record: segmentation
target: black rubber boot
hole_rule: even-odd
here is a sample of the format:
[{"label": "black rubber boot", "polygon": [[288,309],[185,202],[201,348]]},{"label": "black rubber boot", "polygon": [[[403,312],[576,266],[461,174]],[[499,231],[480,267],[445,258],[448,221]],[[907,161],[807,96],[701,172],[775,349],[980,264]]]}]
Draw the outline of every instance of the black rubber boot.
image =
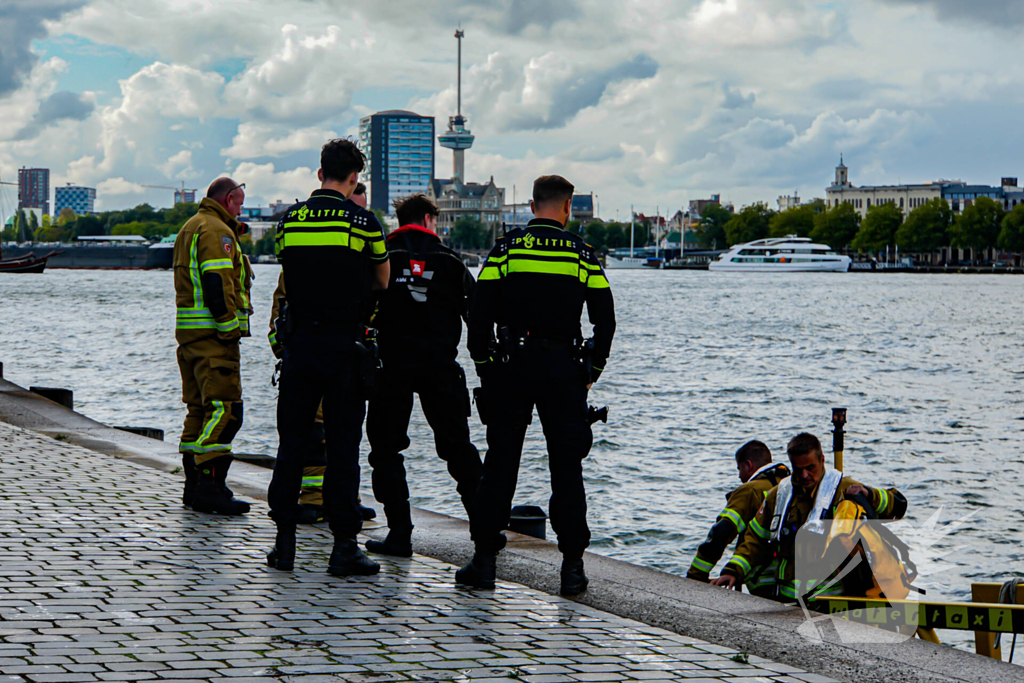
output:
[{"label": "black rubber boot", "polygon": [[373,553],[406,558],[411,557],[413,553],[411,542],[411,529],[408,531],[402,531],[390,530],[384,541],[372,540],[368,540],[365,545],[366,549]]},{"label": "black rubber boot", "polygon": [[294,563],[296,552],[296,529],[294,525],[282,525],[278,527],[274,547],[267,553],[267,566],[283,571],[293,571]]},{"label": "black rubber boot", "polygon": [[189,452],[182,452],[182,467],[185,475],[185,479],[182,500],[183,505],[187,507],[191,507],[198,478],[198,471],[195,464],[194,458],[194,454]]},{"label": "black rubber boot", "polygon": [[481,589],[491,590],[495,589],[496,567],[496,555],[477,551],[471,561],[456,572],[455,579],[458,584]]},{"label": "black rubber boot", "polygon": [[315,524],[326,520],[322,506],[307,504],[300,504],[300,512],[298,522],[300,524]]},{"label": "black rubber boot", "polygon": [[197,465],[198,479],[192,502],[192,509],[199,512],[228,515],[240,515],[250,512],[250,503],[234,498],[226,486],[220,483],[227,474],[227,470],[232,460],[231,456],[222,456]]},{"label": "black rubber boot", "polygon": [[376,575],[380,569],[380,565],[369,558],[360,550],[355,539],[336,539],[329,562],[328,573],[334,576],[369,575]]},{"label": "black rubber boot", "polygon": [[581,594],[587,589],[589,582],[584,570],[584,563],[582,557],[564,557],[561,569],[561,579],[560,594],[564,596],[575,596]]},{"label": "black rubber boot", "polygon": [[375,519],[377,515],[376,511],[374,508],[364,505],[363,505],[361,501],[357,501],[357,506],[364,521],[369,521]]}]

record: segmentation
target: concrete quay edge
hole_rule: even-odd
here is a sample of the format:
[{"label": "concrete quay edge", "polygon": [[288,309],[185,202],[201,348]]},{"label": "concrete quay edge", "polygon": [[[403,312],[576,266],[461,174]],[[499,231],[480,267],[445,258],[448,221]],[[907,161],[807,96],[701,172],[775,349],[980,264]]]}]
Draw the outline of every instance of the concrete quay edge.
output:
[{"label": "concrete quay edge", "polygon": [[[916,639],[886,643],[844,642],[833,626],[818,630],[822,640],[816,643],[797,632],[805,620],[802,611],[745,594],[720,589],[674,575],[587,552],[586,564],[591,586],[577,601],[599,610],[825,676],[860,683],[882,682],[931,683],[958,681],[985,683],[1017,682],[1022,679],[1021,668],[950,647],[938,646]],[[0,421],[89,449],[167,472],[180,471],[180,457],[174,445],[108,427],[0,378]],[[508,532],[509,545],[499,557],[499,578],[557,595],[561,555],[553,543]],[[465,563],[473,553],[466,521],[414,507],[414,551],[457,566]],[[237,460],[228,479],[236,492],[265,501],[271,471]],[[850,623],[844,633],[850,638],[879,635],[877,630]],[[365,534],[383,539],[387,529],[380,522],[364,525]]]}]

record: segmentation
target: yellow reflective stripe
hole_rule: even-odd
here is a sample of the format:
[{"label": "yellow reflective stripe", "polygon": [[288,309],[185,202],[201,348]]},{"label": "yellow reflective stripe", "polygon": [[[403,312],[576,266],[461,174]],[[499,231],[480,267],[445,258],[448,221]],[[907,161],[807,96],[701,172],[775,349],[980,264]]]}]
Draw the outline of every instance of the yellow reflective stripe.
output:
[{"label": "yellow reflective stripe", "polygon": [[520,259],[510,259],[507,266],[507,274],[522,273],[552,275],[561,275],[575,277],[579,277],[580,272],[578,263],[543,261],[522,258]]},{"label": "yellow reflective stripe", "polygon": [[220,331],[225,332],[240,328],[239,321],[236,317],[230,321],[224,322],[223,323],[219,322],[216,323],[216,328]]},{"label": "yellow reflective stripe", "polygon": [[323,486],[324,477],[322,476],[304,476],[302,479],[302,486],[305,487]]},{"label": "yellow reflective stripe", "polygon": [[501,265],[507,261],[507,255],[503,255],[501,256],[490,256],[486,261],[486,265]]},{"label": "yellow reflective stripe", "polygon": [[529,257],[534,256],[570,259],[575,263],[579,261],[579,256],[576,252],[570,251],[547,251],[532,249],[510,249],[508,253],[513,256],[518,255]]},{"label": "yellow reflective stripe", "polygon": [[350,222],[346,221],[321,221],[317,222],[292,222],[284,223],[282,227],[286,231],[290,228],[295,228],[301,231],[304,228],[334,227],[343,228],[350,228]]},{"label": "yellow reflective stripe", "polygon": [[734,556],[729,562],[728,564],[734,564],[740,567],[743,571],[744,577],[751,572],[751,565],[746,559],[741,556]]},{"label": "yellow reflective stripe", "polygon": [[482,270],[478,278],[479,281],[497,280],[501,279],[503,273],[501,271],[498,267],[493,267],[485,266]]},{"label": "yellow reflective stripe", "polygon": [[371,253],[375,256],[379,256],[387,254],[387,249],[385,241],[378,239],[371,242]]},{"label": "yellow reflective stripe", "polygon": [[746,525],[739,513],[731,509],[727,508],[720,513],[719,518],[724,517],[732,521],[738,532],[741,533],[746,529]]},{"label": "yellow reflective stripe", "polygon": [[213,415],[204,427],[199,439],[195,442],[199,448],[203,447],[212,436],[212,432],[216,426],[223,417],[225,413],[224,402],[212,399],[211,403],[216,407]]},{"label": "yellow reflective stripe", "polygon": [[210,270],[221,269],[233,269],[233,264],[231,259],[211,259],[201,263],[199,267],[200,271],[205,273]]},{"label": "yellow reflective stripe", "polygon": [[364,236],[371,239],[376,239],[380,241],[384,240],[380,232],[369,231],[363,230],[359,228],[351,228],[351,232],[357,234]]},{"label": "yellow reflective stripe", "polygon": [[281,243],[281,249],[292,247],[319,246],[333,246],[350,247],[350,235],[345,232],[313,232],[309,233],[299,232],[289,232],[285,231]]},{"label": "yellow reflective stripe", "polygon": [[601,289],[610,288],[610,284],[603,274],[595,275],[592,274],[587,280],[587,284],[588,288]]},{"label": "yellow reflective stripe", "polygon": [[881,514],[888,504],[888,493],[883,489],[878,489],[879,497],[879,503],[876,508],[876,513]]},{"label": "yellow reflective stripe", "polygon": [[759,537],[763,539],[769,539],[769,533],[758,521],[756,517],[751,520],[750,525],[751,530]]},{"label": "yellow reflective stripe", "polygon": [[710,563],[699,558],[694,558],[692,562],[692,567],[702,572],[707,573],[712,572],[714,565]]},{"label": "yellow reflective stripe", "polygon": [[202,308],[204,303],[203,298],[203,293],[199,274],[198,255],[198,234],[194,234],[192,239],[192,243],[190,249],[190,275],[192,280],[193,292],[193,299],[196,308]]},{"label": "yellow reflective stripe", "polygon": [[362,238],[351,236],[349,242],[349,248],[357,252],[362,252],[365,247],[365,240]]},{"label": "yellow reflective stripe", "polygon": [[602,269],[600,264],[592,264],[581,260],[581,264],[586,268],[591,271],[601,271]]}]

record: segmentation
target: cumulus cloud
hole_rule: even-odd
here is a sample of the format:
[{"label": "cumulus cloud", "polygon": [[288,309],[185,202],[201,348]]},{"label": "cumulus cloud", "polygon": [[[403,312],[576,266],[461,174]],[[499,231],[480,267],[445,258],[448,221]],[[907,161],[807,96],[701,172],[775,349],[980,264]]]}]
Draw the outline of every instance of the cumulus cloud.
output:
[{"label": "cumulus cloud", "polygon": [[240,123],[231,147],[219,151],[223,156],[236,159],[251,159],[265,157],[277,157],[296,152],[316,150],[328,140],[339,136],[333,131],[318,127],[314,127],[292,130],[282,127],[252,122]]},{"label": "cumulus cloud", "polygon": [[[564,53],[552,51],[530,60],[519,69],[508,56],[498,53],[489,54],[486,63],[472,67],[464,81],[463,104],[471,119],[483,123],[494,131],[525,131],[563,128],[583,110],[598,104],[609,89],[626,81],[651,79],[657,75],[659,66],[649,55],[641,54],[605,68],[593,68],[574,63]],[[436,112],[440,118],[445,111],[455,111],[456,88],[451,87],[436,96],[414,104],[418,108]]]},{"label": "cumulus cloud", "polygon": [[239,164],[230,174],[237,182],[246,183],[247,196],[255,200],[262,199],[265,204],[278,200],[289,201],[293,199],[307,197],[313,189],[319,187],[316,170],[306,167],[300,167],[285,171],[276,171],[274,163],[261,164],[245,161]]},{"label": "cumulus cloud", "polygon": [[722,87],[724,98],[722,106],[725,109],[737,109],[751,107],[756,103],[756,95],[752,92],[745,96],[738,88],[734,88],[724,83]]},{"label": "cumulus cloud", "polygon": [[703,45],[755,48],[774,48],[793,46],[805,49],[815,49],[834,42],[845,35],[847,28],[843,15],[833,8],[822,10],[820,4],[806,0],[702,0],[691,12],[685,27],[689,39]]},{"label": "cumulus cloud", "polygon": [[192,167],[192,150],[182,150],[167,159],[166,163],[156,166],[167,178],[182,179],[186,179],[193,176],[196,173]]},{"label": "cumulus cloud", "polygon": [[129,194],[142,194],[146,189],[139,184],[128,181],[121,177],[115,178],[110,178],[99,183],[96,188],[98,194],[120,195]]},{"label": "cumulus cloud", "polygon": [[345,67],[360,60],[375,42],[372,37],[355,36],[338,26],[329,26],[324,32],[306,32],[289,23],[281,29],[280,41],[272,55],[252,63],[241,75],[230,82],[225,91],[225,104],[229,109],[244,110],[257,119],[299,122],[316,122],[344,113],[351,104],[351,75],[357,70]]},{"label": "cumulus cloud", "polygon": [[4,0],[3,7],[0,7],[0,98],[21,86],[40,59],[31,49],[31,42],[47,35],[45,22],[57,19],[67,12],[83,5],[86,0]]},{"label": "cumulus cloud", "polygon": [[83,94],[66,91],[61,91],[52,94],[40,103],[39,108],[31,122],[19,131],[15,137],[16,140],[23,140],[32,138],[39,134],[42,129],[51,124],[64,120],[83,121],[95,110],[95,103]]},{"label": "cumulus cloud", "polygon": [[989,24],[1001,28],[1017,27],[1024,24],[1024,5],[1018,0],[975,0],[971,3],[960,0],[882,0],[890,5],[925,7],[930,8],[941,19]]}]

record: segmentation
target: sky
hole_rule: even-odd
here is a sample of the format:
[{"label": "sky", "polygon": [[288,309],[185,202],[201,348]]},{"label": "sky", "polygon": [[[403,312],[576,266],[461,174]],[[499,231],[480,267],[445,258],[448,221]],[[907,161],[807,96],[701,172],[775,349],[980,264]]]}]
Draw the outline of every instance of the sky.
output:
[{"label": "sky", "polygon": [[[626,218],[631,206],[645,213],[670,213],[713,192],[740,206],[797,192],[804,198],[822,197],[842,153],[854,184],[891,184],[953,178],[993,185],[1003,176],[1023,176],[1020,115],[1024,91],[1023,3],[1018,0],[565,0],[375,0],[2,0],[0,18],[0,180],[12,182],[21,166],[49,167],[52,187],[71,182],[98,188],[97,210],[171,204],[173,192],[144,185],[205,188],[220,174],[247,183],[248,206],[305,197],[316,185],[319,148],[331,136],[356,136],[360,117],[389,108],[436,116],[439,133],[455,110],[456,26],[463,28],[463,112],[477,141],[466,157],[467,180],[494,180],[522,200],[539,174],[558,173],[570,179],[581,193],[596,192],[602,218]],[[451,152],[437,147],[436,177],[451,177]],[[17,188],[0,184],[0,210],[10,212]]]}]

